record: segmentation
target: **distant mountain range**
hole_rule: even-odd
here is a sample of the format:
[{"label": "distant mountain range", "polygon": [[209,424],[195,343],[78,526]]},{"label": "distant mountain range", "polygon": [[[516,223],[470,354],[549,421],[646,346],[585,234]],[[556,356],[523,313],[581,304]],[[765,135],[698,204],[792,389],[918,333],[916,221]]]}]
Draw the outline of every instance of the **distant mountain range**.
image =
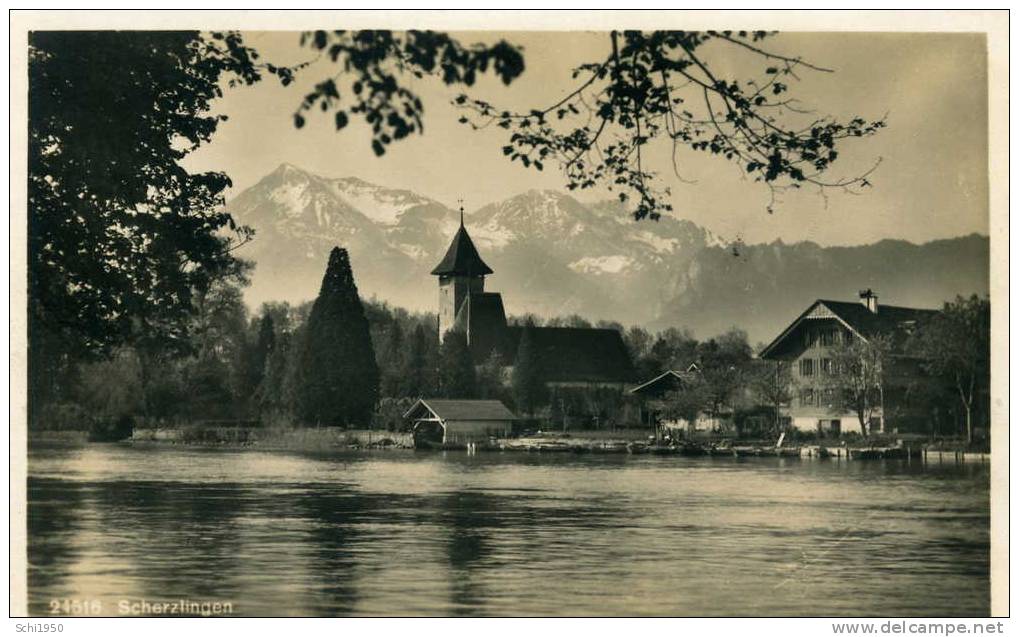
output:
[{"label": "distant mountain range", "polygon": [[[957,294],[986,293],[989,287],[989,241],[986,236],[972,235],[918,245],[896,239],[855,247],[823,247],[810,242],[749,245],[728,243],[692,222],[674,218],[636,222],[615,201],[586,204],[561,192],[533,190],[467,213],[466,226],[484,259],[494,270],[485,287],[502,293],[510,314],[532,313],[548,316],[578,313],[592,320],[609,319],[655,327],[688,327],[703,338],[735,325],[746,328],[753,342],[767,340],[816,298],[852,299],[861,288],[874,288],[883,303],[933,308]],[[254,306],[269,300],[303,301],[316,296],[330,248],[338,244],[349,249],[360,294],[414,310],[434,311],[438,301],[437,284],[429,272],[441,258],[459,223],[459,212],[411,191],[383,187],[354,178],[327,178],[284,164],[232,200],[227,207],[239,222],[256,228],[256,239],[238,252],[257,265],[246,299]]]}]

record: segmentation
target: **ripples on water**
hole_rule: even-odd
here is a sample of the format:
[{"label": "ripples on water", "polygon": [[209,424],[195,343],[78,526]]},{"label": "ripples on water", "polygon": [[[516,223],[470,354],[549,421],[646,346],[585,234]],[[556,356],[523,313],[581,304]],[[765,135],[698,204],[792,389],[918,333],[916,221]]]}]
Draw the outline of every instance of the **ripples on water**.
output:
[{"label": "ripples on water", "polygon": [[118,600],[224,600],[242,615],[742,615],[960,616],[989,614],[989,467],[900,463],[628,456],[382,452],[310,454],[115,445],[80,446],[30,451],[28,493],[29,603],[32,614],[47,614],[50,598],[102,599],[106,614],[114,614]]}]

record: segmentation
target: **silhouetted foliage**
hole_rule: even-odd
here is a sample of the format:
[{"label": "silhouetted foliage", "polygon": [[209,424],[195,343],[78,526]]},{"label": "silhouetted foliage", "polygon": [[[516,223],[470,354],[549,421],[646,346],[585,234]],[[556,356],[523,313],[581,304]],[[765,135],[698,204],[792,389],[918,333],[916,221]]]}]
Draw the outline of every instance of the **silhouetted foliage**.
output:
[{"label": "silhouetted foliage", "polygon": [[429,366],[429,351],[426,332],[422,325],[418,325],[415,329],[409,343],[409,347],[400,376],[401,383],[400,394],[405,397],[414,398],[419,398],[431,393],[434,389],[433,375],[431,371],[433,366]]},{"label": "silhouetted foliage", "polygon": [[[610,47],[604,58],[579,65],[572,75],[579,83],[553,104],[512,111],[461,93],[454,101],[466,112],[461,121],[479,129],[493,123],[511,132],[502,154],[540,172],[547,161],[557,161],[565,172],[570,190],[604,185],[619,192],[620,202],[635,199],[634,218],[656,218],[672,209],[668,188],[660,191],[653,186],[655,174],[644,158],[645,149],[654,139],[663,139],[673,145],[673,171],[681,179],[674,151],[680,146],[722,157],[734,163],[743,174],[765,184],[771,191],[770,212],[780,188],[812,185],[820,189],[867,186],[869,171],[862,175],[830,179],[824,177],[839,156],[838,144],[847,139],[869,136],[885,125],[883,120],[869,121],[856,116],[844,121],[810,113],[789,96],[789,84],[803,70],[831,72],[798,58],[783,56],[763,48],[761,41],[774,34],[762,31],[611,31],[608,35]],[[746,54],[763,62],[758,76],[743,80],[722,75],[711,61],[735,53]]]},{"label": "silhouetted foliage", "polygon": [[727,408],[734,410],[735,406],[734,402],[738,395],[747,385],[747,377],[752,358],[752,351],[749,345],[746,332],[735,327],[728,331],[697,346],[697,364],[708,391],[710,409],[715,416],[721,413]]},{"label": "silhouetted foliage", "polygon": [[265,371],[266,364],[275,346],[276,335],[276,331],[273,319],[271,314],[265,313],[259,322],[259,329],[258,336],[255,348],[255,354],[253,362],[253,369],[257,372],[256,385],[260,383]]},{"label": "silhouetted foliage", "polygon": [[703,376],[697,373],[691,373],[678,390],[666,393],[662,406],[662,415],[671,420],[685,420],[690,428],[694,426],[702,412],[711,408],[712,394],[711,390]]},{"label": "silhouetted foliage", "polygon": [[881,415],[883,410],[883,392],[887,370],[891,361],[892,341],[888,335],[872,335],[866,340],[846,333],[827,351],[831,361],[831,372],[822,374],[824,399],[833,414],[851,413],[856,415],[864,437],[869,436],[871,421]]},{"label": "silhouetted foliage", "polygon": [[990,335],[991,319],[989,299],[973,295],[968,298],[958,297],[952,302],[946,303],[942,311],[920,326],[909,345],[910,349],[924,361],[923,366],[932,376],[946,380],[952,387],[965,414],[967,442],[973,442],[973,414],[978,401],[983,402],[980,411],[989,417],[990,383]]},{"label": "silhouetted foliage", "polygon": [[[681,180],[675,150],[680,146],[726,158],[743,173],[770,188],[769,213],[780,190],[811,185],[819,189],[867,186],[870,170],[861,175],[826,178],[844,140],[870,136],[886,124],[854,116],[845,121],[814,114],[789,95],[790,83],[803,71],[832,72],[796,57],[783,56],[765,49],[761,41],[775,34],[762,31],[609,31],[606,56],[577,66],[572,77],[579,82],[554,103],[514,111],[462,93],[452,101],[463,111],[459,121],[478,129],[494,124],[510,132],[501,153],[541,172],[548,161],[558,161],[572,190],[603,185],[618,190],[622,203],[635,198],[634,218],[655,218],[672,210],[667,191],[654,188],[655,172],[644,160],[645,147],[658,138],[673,144],[673,171]],[[337,81],[341,75],[324,79],[302,101],[293,119],[299,129],[314,106],[333,113],[337,131],[346,127],[351,115],[361,115],[372,128],[372,150],[382,156],[388,144],[424,129],[421,119],[424,107],[419,98],[397,80],[401,74],[435,76],[448,85],[473,85],[477,75],[491,69],[508,85],[525,70],[521,49],[502,41],[490,47],[478,44],[465,47],[445,33],[410,31],[402,33],[375,31],[318,31],[302,34],[300,43],[327,55],[349,75],[341,88]],[[762,63],[755,78],[727,77],[712,69],[713,60],[738,53]]]},{"label": "silhouetted foliage", "polygon": [[320,30],[301,34],[301,44],[328,56],[331,61],[342,66],[344,73],[319,82],[304,98],[294,116],[295,127],[302,128],[307,114],[318,105],[322,111],[333,110],[336,130],[346,128],[351,116],[361,116],[372,129],[371,148],[376,155],[383,155],[388,145],[415,132],[422,132],[424,106],[419,97],[404,84],[407,75],[417,79],[428,75],[437,76],[444,84],[473,86],[479,74],[491,71],[508,85],[523,72],[524,61],[519,49],[503,41],[490,47],[481,45],[465,46],[447,34],[429,31],[394,32],[385,30],[337,31]]},{"label": "silhouetted foliage", "polygon": [[477,369],[478,398],[503,400],[506,396],[505,378],[504,371],[507,364],[498,350],[493,350],[489,356]]},{"label": "silhouetted foliage", "polygon": [[195,295],[207,290],[216,279],[236,272],[239,265],[230,250],[250,237],[250,229],[237,226],[221,205],[230,178],[218,172],[191,174],[179,161],[211,138],[223,116],[210,113],[210,102],[222,95],[223,84],[254,83],[261,75],[254,62],[258,55],[244,46],[236,32],[204,36],[196,32],[138,31],[36,31],[29,35],[28,144],[28,273],[29,407],[32,420],[37,406],[67,392],[62,384],[68,361],[103,358],[119,347],[135,345],[150,353],[164,350],[183,354],[194,344],[188,333]]},{"label": "silhouetted foliage", "polygon": [[795,390],[795,386],[790,366],[787,362],[777,361],[767,361],[758,359],[754,361],[749,371],[749,378],[750,387],[758,404],[770,407],[775,420],[774,425],[775,431],[779,429],[777,420],[779,416],[781,407],[789,404],[793,397]]},{"label": "silhouetted foliage", "polygon": [[465,334],[459,331],[450,331],[444,336],[440,351],[440,393],[447,398],[476,398],[478,393],[478,385],[475,367]]},{"label": "silhouetted foliage", "polygon": [[512,372],[512,386],[515,405],[521,413],[532,414],[547,401],[547,391],[539,351],[535,344],[533,331],[535,326],[532,321],[528,321],[523,328]]},{"label": "silhouetted foliage", "polygon": [[333,248],[319,294],[311,310],[301,344],[298,391],[298,416],[304,423],[319,425],[367,425],[379,397],[379,376],[367,320],[357,290],[346,249]]},{"label": "silhouetted foliage", "polygon": [[137,341],[151,347],[187,349],[186,319],[195,293],[237,265],[229,250],[251,232],[235,225],[229,214],[221,209],[229,178],[221,173],[190,174],[178,162],[211,138],[223,116],[209,114],[210,102],[221,95],[223,80],[250,84],[261,77],[252,60],[257,54],[243,46],[235,33],[205,37],[197,32],[137,31],[35,31],[29,38],[28,231],[30,329],[66,333],[81,354],[103,355],[116,345]]},{"label": "silhouetted foliage", "polygon": [[407,353],[403,329],[399,321],[394,320],[390,326],[382,357],[379,360],[382,379],[381,391],[383,396],[392,397],[400,396],[401,392],[403,364],[404,358]]}]

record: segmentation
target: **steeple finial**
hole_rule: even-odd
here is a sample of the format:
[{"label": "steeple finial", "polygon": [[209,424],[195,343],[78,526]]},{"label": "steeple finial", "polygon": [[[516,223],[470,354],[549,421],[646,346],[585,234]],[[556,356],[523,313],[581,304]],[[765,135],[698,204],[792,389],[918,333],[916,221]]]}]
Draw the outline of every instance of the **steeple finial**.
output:
[{"label": "steeple finial", "polygon": [[464,202],[463,198],[459,198],[458,201],[459,205],[460,217],[460,226],[464,228],[464,205],[463,207]]}]

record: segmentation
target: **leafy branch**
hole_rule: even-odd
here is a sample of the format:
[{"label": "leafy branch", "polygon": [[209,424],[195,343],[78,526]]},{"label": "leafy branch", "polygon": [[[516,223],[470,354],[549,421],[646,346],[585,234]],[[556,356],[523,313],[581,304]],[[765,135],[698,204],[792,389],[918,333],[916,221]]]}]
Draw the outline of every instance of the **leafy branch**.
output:
[{"label": "leafy branch", "polygon": [[[421,79],[425,74],[438,75],[445,84],[473,86],[479,75],[491,71],[508,85],[523,72],[524,62],[519,49],[502,41],[490,47],[478,44],[465,46],[447,34],[428,31],[410,31],[403,33],[378,30],[346,31],[311,31],[301,35],[301,44],[325,55],[342,69],[337,74],[318,83],[304,98],[293,116],[298,129],[304,126],[308,113],[317,107],[323,112],[333,110],[336,130],[346,128],[352,116],[362,117],[372,130],[371,146],[375,155],[382,156],[388,145],[424,128],[422,120],[424,106],[418,95],[400,83],[400,75],[405,74]],[[341,88],[352,103],[348,108],[341,99]],[[346,77],[346,86],[340,87]]]},{"label": "leafy branch", "polygon": [[[546,107],[520,112],[499,109],[492,103],[460,94],[453,101],[463,111],[461,122],[480,129],[494,123],[511,133],[502,151],[511,160],[542,171],[549,160],[557,161],[565,172],[568,189],[586,189],[601,184],[618,191],[620,202],[636,199],[635,219],[656,218],[673,209],[667,198],[670,190],[655,188],[656,174],[645,165],[645,147],[658,137],[672,143],[673,172],[681,179],[675,152],[680,146],[722,157],[734,163],[742,174],[766,185],[772,196],[767,208],[771,212],[778,192],[811,184],[823,192],[834,187],[851,192],[870,185],[869,177],[880,162],[861,174],[835,178],[826,177],[839,155],[839,142],[872,135],[885,126],[884,119],[869,121],[857,116],[843,123],[830,117],[815,117],[788,94],[790,80],[798,81],[797,70],[833,72],[798,58],[780,55],[765,49],[758,43],[773,34],[762,32],[612,31],[610,54],[601,61],[579,65],[572,77],[583,80],[563,98]],[[710,68],[702,47],[711,41],[752,53],[768,63],[761,78],[742,82],[717,76]]]}]

